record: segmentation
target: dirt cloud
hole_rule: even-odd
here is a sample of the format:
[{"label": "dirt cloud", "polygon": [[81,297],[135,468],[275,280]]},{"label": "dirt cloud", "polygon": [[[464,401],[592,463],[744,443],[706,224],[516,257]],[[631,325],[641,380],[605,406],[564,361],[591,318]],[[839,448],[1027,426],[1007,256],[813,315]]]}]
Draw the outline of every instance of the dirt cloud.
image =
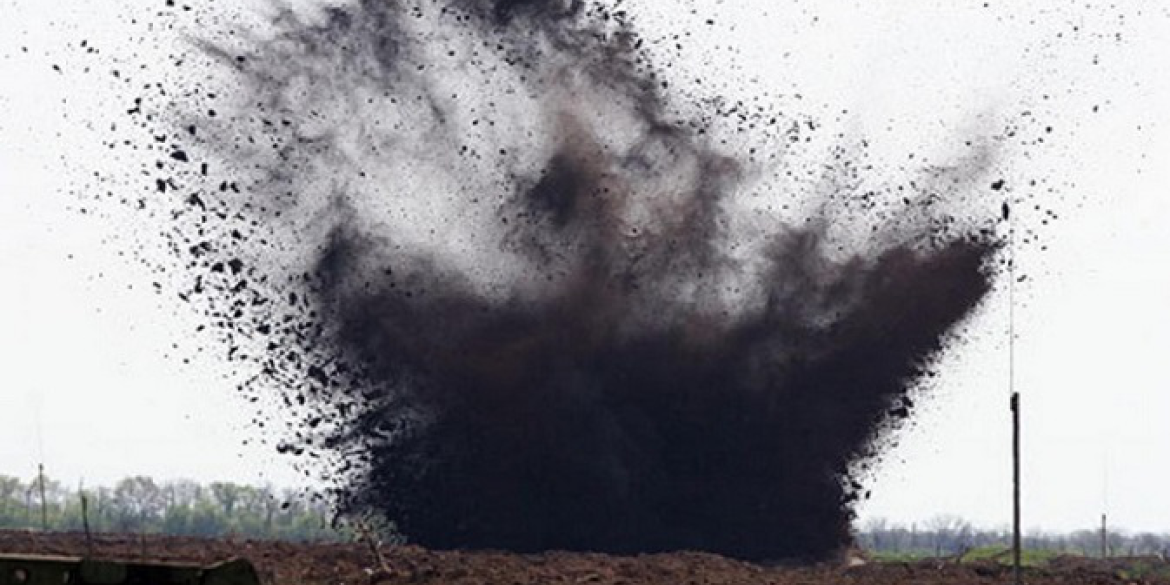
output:
[{"label": "dirt cloud", "polygon": [[[847,477],[851,462],[867,455],[886,421],[909,413],[908,390],[953,327],[972,311],[991,287],[987,263],[997,246],[987,232],[915,210],[843,244],[834,233],[865,208],[826,205],[802,223],[783,222],[744,203],[757,165],[716,146],[708,126],[679,116],[624,11],[575,1],[472,1],[404,3],[363,0],[310,13],[277,10],[272,35],[247,40],[239,50],[211,42],[204,48],[238,77],[235,101],[204,123],[213,151],[248,172],[242,192],[256,237],[245,270],[295,275],[278,295],[302,317],[256,357],[270,379],[310,411],[316,445],[341,456],[346,511],[378,510],[414,542],[440,548],[567,549],[624,553],[698,548],[743,558],[823,558],[848,540],[849,505],[858,489]],[[986,169],[957,170],[961,189]]]}]

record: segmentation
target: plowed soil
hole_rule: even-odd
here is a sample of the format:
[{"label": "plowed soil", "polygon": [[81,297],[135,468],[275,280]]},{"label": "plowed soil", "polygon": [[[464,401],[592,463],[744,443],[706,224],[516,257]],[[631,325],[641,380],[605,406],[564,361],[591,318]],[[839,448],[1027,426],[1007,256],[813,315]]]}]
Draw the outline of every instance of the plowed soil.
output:
[{"label": "plowed soil", "polygon": [[[598,554],[555,552],[527,555],[488,551],[432,551],[412,546],[382,547],[380,559],[363,543],[291,543],[243,540],[100,534],[94,537],[92,557],[210,563],[238,556],[247,558],[256,566],[265,584],[475,584],[527,585],[532,584],[648,585],[717,584],[934,584],[1010,584],[1011,569],[992,563],[921,562],[909,563],[872,563],[849,567],[829,563],[812,566],[767,566],[737,561],[706,553],[684,552],[627,557]],[[1136,577],[1131,567],[1162,563],[1158,570],[1165,576],[1170,565],[1159,559],[1095,561],[1071,558],[1050,563],[1050,567],[1026,569],[1023,582],[1030,584],[1170,584],[1170,578]],[[0,531],[0,554],[20,553],[83,556],[89,548],[84,534]]]}]

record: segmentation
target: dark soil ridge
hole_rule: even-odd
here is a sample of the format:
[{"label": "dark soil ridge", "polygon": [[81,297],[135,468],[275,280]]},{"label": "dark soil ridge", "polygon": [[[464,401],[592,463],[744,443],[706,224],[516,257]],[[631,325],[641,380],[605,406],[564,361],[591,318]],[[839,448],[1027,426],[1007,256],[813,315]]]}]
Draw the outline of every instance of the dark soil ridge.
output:
[{"label": "dark soil ridge", "polygon": [[[589,553],[551,552],[524,555],[497,551],[434,551],[415,546],[383,546],[380,561],[365,543],[295,543],[231,538],[209,539],[155,535],[101,534],[93,535],[93,557],[207,564],[235,557],[245,557],[255,565],[265,584],[345,585],[400,584],[514,585],[559,584],[631,585],[734,584],[814,585],[827,584],[1002,584],[1011,582],[1011,568],[991,562],[922,561],[911,563],[870,563],[848,567],[842,562],[799,566],[754,564],[703,552],[683,552],[630,556]],[[1170,584],[1170,577],[1135,577],[1124,559],[1098,560],[1072,557],[1055,561],[1045,568],[1028,568],[1023,579],[1027,585],[1056,584],[1089,585]],[[0,554],[85,555],[89,547],[83,533],[48,533],[29,531],[0,531]],[[1170,564],[1155,558],[1162,566],[1162,575],[1170,574]]]}]

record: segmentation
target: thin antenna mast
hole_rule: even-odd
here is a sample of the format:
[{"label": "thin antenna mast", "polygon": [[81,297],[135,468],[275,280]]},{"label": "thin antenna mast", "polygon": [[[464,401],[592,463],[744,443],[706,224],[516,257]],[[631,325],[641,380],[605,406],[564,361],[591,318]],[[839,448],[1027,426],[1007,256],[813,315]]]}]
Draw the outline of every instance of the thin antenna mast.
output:
[{"label": "thin antenna mast", "polygon": [[1101,541],[1101,556],[1103,559],[1109,557],[1107,516],[1109,509],[1109,456],[1108,442],[1106,439],[1103,454],[1103,473],[1102,506],[1100,537]]},{"label": "thin antenna mast", "polygon": [[1014,312],[1015,269],[1014,222],[1012,217],[1009,203],[1005,202],[1003,208],[1004,218],[1008,221],[1009,237],[1009,257],[1008,262],[1009,284],[1009,320],[1008,324],[1009,340],[1009,385],[1013,435],[1012,449],[1013,479],[1013,535],[1012,539],[1013,575],[1015,585],[1021,585],[1021,550],[1020,447],[1020,397],[1015,388],[1015,349]]}]

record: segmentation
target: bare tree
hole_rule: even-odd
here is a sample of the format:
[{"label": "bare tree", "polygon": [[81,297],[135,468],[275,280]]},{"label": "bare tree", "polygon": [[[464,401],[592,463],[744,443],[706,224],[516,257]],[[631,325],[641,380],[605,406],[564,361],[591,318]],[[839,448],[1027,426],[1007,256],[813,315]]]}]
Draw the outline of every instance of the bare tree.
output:
[{"label": "bare tree", "polygon": [[933,547],[936,556],[943,556],[944,552],[948,554],[960,554],[969,546],[972,530],[971,524],[959,517],[952,515],[939,515],[927,521],[927,528],[933,535]]},{"label": "bare tree", "polygon": [[859,537],[859,541],[863,537],[869,542],[862,542],[862,545],[872,550],[885,550],[892,544],[896,546],[896,543],[889,542],[889,522],[884,518],[877,517],[868,519]]}]

